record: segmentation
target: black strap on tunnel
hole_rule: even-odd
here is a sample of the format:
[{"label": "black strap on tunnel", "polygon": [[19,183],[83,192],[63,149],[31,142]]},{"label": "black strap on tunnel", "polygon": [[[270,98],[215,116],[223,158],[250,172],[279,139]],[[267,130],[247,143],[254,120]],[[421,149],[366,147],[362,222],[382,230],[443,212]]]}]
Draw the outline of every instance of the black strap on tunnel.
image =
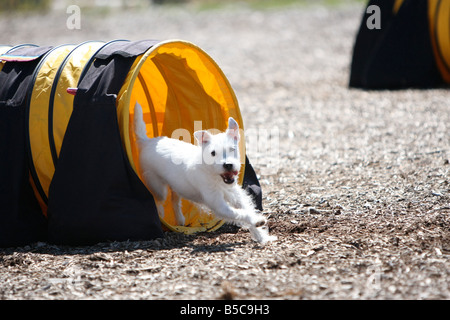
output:
[{"label": "black strap on tunnel", "polygon": [[49,219],[49,240],[56,243],[73,244],[88,244],[110,240],[148,240],[163,236],[161,225],[152,196],[131,167],[122,145],[118,124],[116,106],[116,97],[136,56],[144,52],[154,45],[154,41],[122,42],[112,43],[96,54],[96,58],[80,83],[74,101],[74,109],[67,128],[53,179],[49,191],[48,215]]},{"label": "black strap on tunnel", "polygon": [[0,247],[16,246],[46,239],[47,231],[47,222],[41,210],[30,183],[30,156],[28,152],[28,101],[31,95],[31,90],[33,83],[33,73],[42,58],[52,47],[19,46],[9,51],[7,55],[18,59],[29,60],[23,62],[11,61],[7,62],[0,72]]}]

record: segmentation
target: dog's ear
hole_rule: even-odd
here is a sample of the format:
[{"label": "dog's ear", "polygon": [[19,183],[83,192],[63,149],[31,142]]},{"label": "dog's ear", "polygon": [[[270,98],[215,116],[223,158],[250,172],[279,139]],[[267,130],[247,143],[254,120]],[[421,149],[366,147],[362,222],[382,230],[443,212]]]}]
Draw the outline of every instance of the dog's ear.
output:
[{"label": "dog's ear", "polygon": [[194,136],[200,145],[210,142],[211,138],[211,134],[208,132],[204,130],[199,130],[201,131],[196,131],[194,132]]},{"label": "dog's ear", "polygon": [[231,117],[229,117],[228,122],[228,128],[226,131],[227,135],[237,141],[238,141],[240,137],[239,134],[239,126],[237,122]]}]

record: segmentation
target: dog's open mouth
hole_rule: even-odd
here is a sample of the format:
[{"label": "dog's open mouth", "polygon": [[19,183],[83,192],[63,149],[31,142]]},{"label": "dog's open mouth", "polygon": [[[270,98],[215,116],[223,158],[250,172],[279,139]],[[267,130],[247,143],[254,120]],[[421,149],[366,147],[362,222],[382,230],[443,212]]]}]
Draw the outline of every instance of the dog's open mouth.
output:
[{"label": "dog's open mouth", "polygon": [[230,184],[234,183],[235,179],[235,177],[237,174],[237,172],[235,171],[231,172],[226,172],[222,174],[221,175],[221,176],[223,180],[226,184]]}]

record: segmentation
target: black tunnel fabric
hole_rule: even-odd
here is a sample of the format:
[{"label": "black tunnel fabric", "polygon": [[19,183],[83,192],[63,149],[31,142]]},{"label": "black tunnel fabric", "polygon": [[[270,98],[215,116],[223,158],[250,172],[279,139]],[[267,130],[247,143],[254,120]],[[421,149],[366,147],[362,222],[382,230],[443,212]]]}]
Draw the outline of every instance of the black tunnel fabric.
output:
[{"label": "black tunnel fabric", "polygon": [[54,46],[43,46],[43,47],[31,45],[21,45],[10,49],[6,54],[2,55],[4,60],[11,61],[21,62],[22,61],[30,61],[42,58],[42,56],[51,50]]},{"label": "black tunnel fabric", "polygon": [[147,40],[135,41],[133,42],[116,40],[116,43],[108,45],[102,48],[96,55],[96,59],[109,59],[114,56],[121,56],[124,58],[134,58],[141,54],[147,50],[151,47],[159,43],[161,41],[153,40]]},{"label": "black tunnel fabric", "polygon": [[[50,186],[48,211],[49,225],[49,239],[54,243],[77,244],[86,244],[111,240],[148,240],[163,236],[161,225],[152,196],[132,169],[123,149],[117,122],[116,97],[134,59],[115,55],[113,50],[110,58],[105,57],[94,62],[81,82],[74,101],[74,109],[69,122],[53,179]],[[111,44],[120,46],[121,43]]]},{"label": "black tunnel fabric", "polygon": [[263,211],[262,200],[262,190],[256,174],[254,170],[249,161],[248,157],[246,155],[245,173],[244,171],[243,187],[252,198],[257,209]]},{"label": "black tunnel fabric", "polygon": [[27,125],[27,102],[34,71],[42,56],[52,48],[48,47],[41,48],[23,47],[17,50],[13,50],[8,54],[24,57],[32,57],[32,61],[22,62],[7,62],[0,72],[0,196],[0,247],[18,246],[46,239],[47,231],[47,222],[41,210],[30,183],[30,161],[28,152]]},{"label": "black tunnel fabric", "polygon": [[370,0],[368,6],[375,5],[381,9],[380,29],[369,29],[366,24],[367,20],[373,13],[364,13],[358,34],[354,45],[349,84],[350,87],[369,89],[398,89],[411,87],[428,88],[442,85],[443,81],[436,64],[431,40],[427,12],[428,5],[427,0],[405,0],[396,14],[393,10],[394,0]]}]

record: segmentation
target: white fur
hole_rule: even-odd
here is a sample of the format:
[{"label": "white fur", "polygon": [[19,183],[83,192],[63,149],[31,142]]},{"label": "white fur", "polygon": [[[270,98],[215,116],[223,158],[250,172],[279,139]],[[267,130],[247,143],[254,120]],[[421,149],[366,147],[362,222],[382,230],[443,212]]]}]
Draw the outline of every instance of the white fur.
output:
[{"label": "white fur", "polygon": [[226,132],[213,135],[206,131],[196,131],[194,135],[198,142],[198,146],[175,139],[162,136],[151,139],[147,137],[141,106],[136,102],[134,113],[134,125],[139,151],[139,158],[142,176],[146,185],[154,197],[160,217],[164,218],[164,210],[163,205],[166,199],[169,185],[172,193],[172,203],[178,225],[185,225],[185,220],[181,208],[181,197],[205,206],[212,210],[218,218],[249,228],[252,238],[262,244],[276,239],[276,237],[268,235],[266,220],[262,215],[257,213],[250,197],[237,183],[237,177],[241,166],[239,152],[239,127],[236,121],[230,116]]}]

